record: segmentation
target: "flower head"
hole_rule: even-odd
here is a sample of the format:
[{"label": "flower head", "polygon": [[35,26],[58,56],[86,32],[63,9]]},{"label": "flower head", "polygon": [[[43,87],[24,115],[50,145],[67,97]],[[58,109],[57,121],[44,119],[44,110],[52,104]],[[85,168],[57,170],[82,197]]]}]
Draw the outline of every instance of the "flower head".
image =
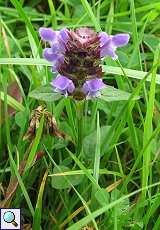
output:
[{"label": "flower head", "polygon": [[102,81],[103,74],[101,65],[101,59],[106,56],[110,56],[114,59],[117,59],[116,49],[127,44],[129,40],[129,35],[127,34],[108,35],[108,34],[104,32],[96,33],[92,29],[86,28],[80,28],[75,30],[71,30],[63,29],[59,31],[54,31],[50,29],[44,28],[40,28],[39,31],[42,40],[48,42],[51,48],[45,48],[43,54],[44,58],[51,62],[53,66],[52,70],[58,72],[59,74],[56,79],[51,82],[52,86],[58,91],[66,96],[71,95],[77,100],[81,100],[85,98],[95,97],[100,95],[100,91],[105,85]]}]

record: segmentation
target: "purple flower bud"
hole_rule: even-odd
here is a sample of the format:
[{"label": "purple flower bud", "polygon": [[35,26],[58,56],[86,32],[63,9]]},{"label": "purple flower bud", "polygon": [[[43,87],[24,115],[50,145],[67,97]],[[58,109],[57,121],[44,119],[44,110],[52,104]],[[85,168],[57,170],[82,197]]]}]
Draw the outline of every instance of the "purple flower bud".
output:
[{"label": "purple flower bud", "polygon": [[86,97],[95,97],[100,95],[100,90],[106,86],[103,82],[102,79],[92,79],[94,80],[89,80],[85,82],[82,88],[83,92],[88,96]]},{"label": "purple flower bud", "polygon": [[43,52],[43,55],[45,59],[51,62],[56,62],[58,57],[58,54],[54,53],[52,49],[53,48],[45,48]]},{"label": "purple flower bud", "polygon": [[71,80],[64,76],[60,75],[58,75],[51,83],[51,84],[55,89],[57,91],[66,96],[74,91],[75,87],[72,81],[73,80]]},{"label": "purple flower bud", "polygon": [[52,41],[56,39],[56,32],[51,29],[42,27],[39,29],[39,33],[40,35],[42,40],[47,41]]},{"label": "purple flower bud", "polygon": [[117,53],[116,55],[116,51],[117,47],[119,47],[123,46],[127,44],[129,40],[129,34],[124,34],[110,35],[110,37],[107,33],[101,32],[100,34],[99,32],[100,42],[100,48],[101,46],[100,56],[103,57],[107,56],[111,56],[114,60],[118,58]]}]

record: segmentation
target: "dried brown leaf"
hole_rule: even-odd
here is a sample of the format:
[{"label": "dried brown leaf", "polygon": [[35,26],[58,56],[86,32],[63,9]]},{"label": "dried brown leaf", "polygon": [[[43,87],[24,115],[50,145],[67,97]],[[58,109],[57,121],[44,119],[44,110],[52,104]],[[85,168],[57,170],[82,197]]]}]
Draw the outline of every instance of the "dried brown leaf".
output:
[{"label": "dried brown leaf", "polygon": [[106,188],[107,192],[110,192],[116,188],[122,181],[122,179],[119,180],[114,183],[110,185]]},{"label": "dried brown leaf", "polygon": [[[7,89],[9,95],[11,96],[19,102],[22,102],[22,95],[18,85],[16,81],[13,82],[9,85],[8,90]],[[11,108],[13,107],[8,107],[8,112],[11,116],[12,115],[16,112],[15,109]]]}]

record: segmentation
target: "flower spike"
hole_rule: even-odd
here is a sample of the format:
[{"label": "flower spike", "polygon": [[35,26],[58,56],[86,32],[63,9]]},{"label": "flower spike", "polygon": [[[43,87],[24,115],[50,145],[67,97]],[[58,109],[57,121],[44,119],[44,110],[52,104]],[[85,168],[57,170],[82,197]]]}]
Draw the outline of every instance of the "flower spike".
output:
[{"label": "flower spike", "polygon": [[45,48],[43,54],[44,58],[53,64],[52,71],[58,73],[57,77],[53,80],[51,84],[55,90],[66,96],[72,96],[77,100],[82,100],[86,98],[97,97],[100,95],[100,90],[105,87],[105,85],[102,80],[103,74],[101,64],[102,58],[109,56],[113,59],[117,59],[116,49],[123,46],[127,44],[129,40],[129,35],[127,34],[108,35],[107,33],[103,32],[97,33],[93,30],[89,28],[81,28],[73,30],[63,29],[59,31],[54,31],[50,29],[43,27],[39,29],[39,33],[42,40],[48,42],[51,48]]}]

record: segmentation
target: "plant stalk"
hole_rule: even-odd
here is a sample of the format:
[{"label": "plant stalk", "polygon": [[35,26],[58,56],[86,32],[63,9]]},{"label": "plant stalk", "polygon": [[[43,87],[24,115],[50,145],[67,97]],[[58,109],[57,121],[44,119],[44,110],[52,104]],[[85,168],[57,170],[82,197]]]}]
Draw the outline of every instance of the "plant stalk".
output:
[{"label": "plant stalk", "polygon": [[76,150],[78,157],[82,151],[83,135],[83,115],[84,105],[84,101],[80,101],[76,102],[77,120],[77,152]]}]

